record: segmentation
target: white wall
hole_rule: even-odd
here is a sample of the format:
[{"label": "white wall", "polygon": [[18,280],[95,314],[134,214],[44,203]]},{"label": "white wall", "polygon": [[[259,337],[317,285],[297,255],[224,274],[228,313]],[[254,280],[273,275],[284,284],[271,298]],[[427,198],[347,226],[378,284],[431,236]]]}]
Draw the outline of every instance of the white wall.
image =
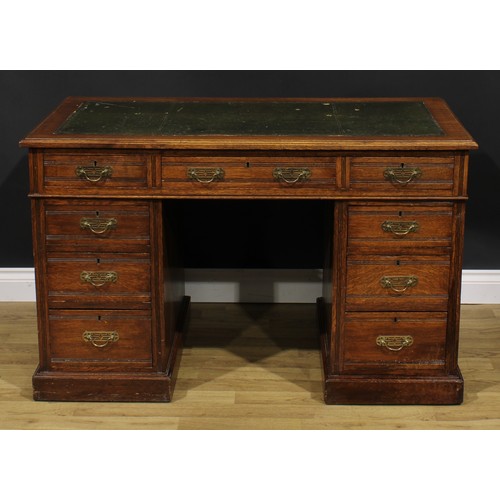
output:
[{"label": "white wall", "polygon": [[[321,296],[321,270],[239,269],[189,269],[186,273],[186,294],[191,296],[193,302],[266,302],[291,303],[314,302],[317,297]],[[500,270],[464,270],[462,281],[462,304],[500,304]],[[35,301],[34,269],[30,268],[0,268],[0,301]]]}]

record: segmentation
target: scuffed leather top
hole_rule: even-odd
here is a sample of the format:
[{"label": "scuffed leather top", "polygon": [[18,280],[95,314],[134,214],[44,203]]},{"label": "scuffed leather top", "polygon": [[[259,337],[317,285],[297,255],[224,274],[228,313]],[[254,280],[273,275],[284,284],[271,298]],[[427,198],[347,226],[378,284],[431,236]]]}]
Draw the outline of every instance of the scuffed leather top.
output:
[{"label": "scuffed leather top", "polygon": [[231,135],[273,136],[304,135],[341,136],[438,136],[444,133],[423,102],[414,101],[340,102],[333,101],[317,102],[273,102],[249,102],[237,101],[211,102],[195,101],[157,102],[121,100],[107,101],[84,101],[57,129],[56,134],[87,134],[135,136]]}]

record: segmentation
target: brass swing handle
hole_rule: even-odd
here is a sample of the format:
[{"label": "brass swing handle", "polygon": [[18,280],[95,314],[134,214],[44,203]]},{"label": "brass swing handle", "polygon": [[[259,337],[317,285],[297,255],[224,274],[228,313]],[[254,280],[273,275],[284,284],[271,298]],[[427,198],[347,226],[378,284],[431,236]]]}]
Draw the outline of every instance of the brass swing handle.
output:
[{"label": "brass swing handle", "polygon": [[273,170],[273,178],[279,181],[283,181],[288,184],[294,184],[300,181],[304,181],[308,180],[311,176],[311,171],[307,168],[282,168],[278,167]]},{"label": "brass swing handle", "polygon": [[85,331],[82,336],[83,340],[90,343],[97,348],[102,348],[106,347],[109,343],[113,342],[117,342],[119,339],[119,334],[115,331]]},{"label": "brass swing handle", "polygon": [[381,347],[384,347],[391,351],[401,351],[405,347],[410,347],[413,343],[413,336],[378,336],[376,340],[376,344]]},{"label": "brass swing handle", "polygon": [[380,280],[380,285],[384,288],[389,288],[396,293],[401,294],[408,290],[409,288],[414,287],[418,284],[418,276],[383,276]]},{"label": "brass swing handle", "polygon": [[389,232],[397,236],[403,237],[407,235],[411,232],[416,232],[419,230],[419,226],[418,222],[414,221],[384,221],[381,226],[382,230],[386,232]]},{"label": "brass swing handle", "polygon": [[82,283],[88,283],[98,288],[103,286],[108,283],[115,283],[118,278],[118,273],[114,271],[91,272],[87,271],[81,271],[80,278]]},{"label": "brass swing handle", "polygon": [[97,234],[104,234],[109,230],[113,229],[117,227],[117,220],[114,218],[105,219],[107,218],[80,218],[80,227],[83,229],[89,229],[92,233]]},{"label": "brass swing handle", "polygon": [[112,167],[106,166],[100,167],[95,164],[92,166],[77,166],[75,170],[77,177],[81,178],[93,183],[96,183],[107,178],[111,178],[113,171]]},{"label": "brass swing handle", "polygon": [[222,181],[224,178],[224,170],[221,168],[189,168],[187,171],[187,175],[189,179],[194,180],[200,183],[205,184],[209,184],[215,181]]},{"label": "brass swing handle", "polygon": [[420,168],[416,167],[408,167],[401,163],[401,167],[390,167],[386,168],[384,172],[384,178],[396,184],[404,185],[408,184],[413,180],[422,176],[422,172]]}]

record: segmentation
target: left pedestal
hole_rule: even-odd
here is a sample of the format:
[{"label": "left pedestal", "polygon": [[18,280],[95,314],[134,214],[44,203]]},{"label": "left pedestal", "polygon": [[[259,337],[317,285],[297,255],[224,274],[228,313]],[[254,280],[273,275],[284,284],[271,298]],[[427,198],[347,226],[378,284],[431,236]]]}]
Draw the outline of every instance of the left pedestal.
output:
[{"label": "left pedestal", "polygon": [[189,307],[189,297],[185,297],[182,271],[176,260],[173,229],[163,222],[167,204],[156,201],[133,201],[94,199],[58,199],[35,197],[32,202],[35,249],[40,364],[33,377],[34,399],[65,401],[171,401]]}]

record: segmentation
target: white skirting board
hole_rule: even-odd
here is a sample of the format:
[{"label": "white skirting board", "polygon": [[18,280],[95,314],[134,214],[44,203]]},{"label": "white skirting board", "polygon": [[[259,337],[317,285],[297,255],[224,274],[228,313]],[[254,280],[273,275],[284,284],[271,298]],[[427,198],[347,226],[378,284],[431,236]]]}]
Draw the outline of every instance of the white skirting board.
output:
[{"label": "white skirting board", "polygon": [[[303,303],[314,302],[316,298],[322,295],[321,270],[287,269],[186,269],[186,294],[191,296],[192,302],[248,302]],[[464,270],[462,277],[462,304],[500,304],[500,270]],[[0,302],[35,301],[34,269],[30,268],[0,268]]]}]

